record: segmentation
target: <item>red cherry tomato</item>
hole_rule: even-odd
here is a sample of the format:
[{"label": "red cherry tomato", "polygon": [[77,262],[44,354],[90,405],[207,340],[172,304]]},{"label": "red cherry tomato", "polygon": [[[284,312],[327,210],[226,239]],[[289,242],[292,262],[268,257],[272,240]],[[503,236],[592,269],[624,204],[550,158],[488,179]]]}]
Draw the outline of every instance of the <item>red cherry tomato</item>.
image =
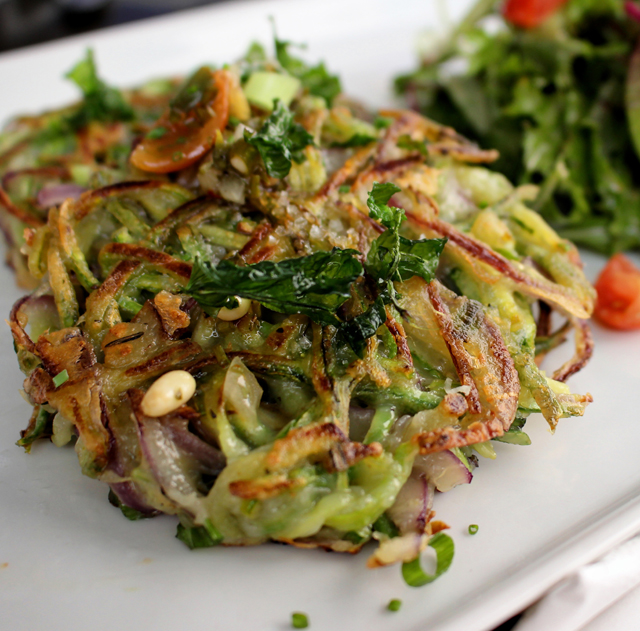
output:
[{"label": "red cherry tomato", "polygon": [[229,115],[229,95],[232,77],[225,70],[213,71],[203,66],[192,76],[172,102],[168,110],[157,122],[154,127],[133,151],[130,159],[133,165],[144,171],[158,173],[167,173],[183,169],[197,161],[214,145],[217,131],[226,128]]},{"label": "red cherry tomato", "polygon": [[540,24],[555,11],[563,5],[567,0],[506,0],[503,10],[503,14],[506,20],[517,26],[524,28],[534,28]]},{"label": "red cherry tomato", "polygon": [[598,294],[594,314],[598,320],[609,327],[621,330],[631,330],[640,328],[640,271],[628,258],[621,254],[616,254],[609,261],[601,273],[595,285]]}]

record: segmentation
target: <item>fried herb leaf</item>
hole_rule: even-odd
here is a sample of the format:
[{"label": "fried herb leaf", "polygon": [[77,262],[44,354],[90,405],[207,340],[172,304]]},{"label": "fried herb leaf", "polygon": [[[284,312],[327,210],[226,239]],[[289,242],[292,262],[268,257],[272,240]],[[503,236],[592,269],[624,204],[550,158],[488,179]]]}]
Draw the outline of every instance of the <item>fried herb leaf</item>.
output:
[{"label": "fried herb leaf", "polygon": [[372,189],[369,193],[367,201],[370,217],[378,221],[389,230],[397,230],[406,216],[402,209],[388,206],[388,202],[395,193],[401,192],[401,188],[392,183],[386,183],[382,184],[374,182]]},{"label": "fried herb leaf", "polygon": [[380,295],[374,303],[370,305],[366,311],[341,325],[340,330],[342,337],[359,357],[362,357],[366,346],[366,340],[376,334],[377,330],[386,321],[385,301]]},{"label": "fried herb leaf", "polygon": [[351,347],[358,356],[362,357],[367,339],[375,334],[377,330],[386,320],[385,305],[397,302],[393,281],[403,281],[417,275],[421,277],[427,282],[433,280],[446,239],[409,240],[399,235],[399,229],[406,215],[402,209],[389,206],[388,203],[393,195],[402,189],[391,183],[382,184],[375,182],[369,194],[367,202],[370,216],[378,221],[388,229],[373,241],[366,260],[365,267],[367,274],[377,285],[378,295],[375,301],[361,314],[341,325],[340,332],[343,338]]},{"label": "fried herb leaf", "polygon": [[291,55],[288,50],[291,42],[278,40],[276,37],[275,42],[275,48],[277,60],[285,71],[301,80],[303,86],[307,88],[312,95],[319,96],[325,99],[330,108],[334,99],[342,90],[340,81],[338,77],[329,73],[323,63],[310,67],[303,61]]},{"label": "fried herb leaf", "polygon": [[265,121],[261,129],[253,135],[245,131],[245,141],[258,149],[269,175],[281,179],[287,176],[291,168],[292,160],[300,164],[304,159],[302,151],[306,146],[314,144],[313,137],[300,125],[294,122],[292,113],[280,100],[275,100],[273,112]]},{"label": "fried herb leaf", "polygon": [[406,215],[402,209],[388,206],[389,199],[402,189],[391,183],[383,184],[375,183],[367,201],[371,217],[378,221],[388,229],[373,242],[367,258],[366,267],[367,273],[382,284],[392,281],[403,281],[417,275],[429,282],[433,279],[446,239],[409,240],[399,235],[399,228]]},{"label": "fried herb leaf", "polygon": [[439,262],[439,258],[448,239],[434,239],[412,240],[400,237],[400,260],[397,271],[402,281],[407,280],[414,276],[419,276],[429,283],[433,279]]},{"label": "fried herb leaf", "polygon": [[207,261],[196,259],[190,280],[185,291],[203,305],[215,308],[225,306],[230,298],[238,296],[257,301],[269,309],[286,314],[300,313],[309,316],[313,321],[326,325],[339,325],[335,312],[350,296],[350,287],[362,272],[362,266],[354,256],[358,253],[353,250],[341,250],[337,248],[329,252],[317,252],[308,256],[276,262],[266,261],[242,267],[228,261],[222,261],[216,267]]},{"label": "fried herb leaf", "polygon": [[84,100],[79,109],[68,118],[68,122],[75,130],[85,126],[92,121],[108,122],[133,120],[134,112],[132,108],[124,99],[120,91],[109,86],[98,77],[92,50],[88,49],[84,58],[73,67],[65,76],[70,79],[80,88],[84,96]]}]

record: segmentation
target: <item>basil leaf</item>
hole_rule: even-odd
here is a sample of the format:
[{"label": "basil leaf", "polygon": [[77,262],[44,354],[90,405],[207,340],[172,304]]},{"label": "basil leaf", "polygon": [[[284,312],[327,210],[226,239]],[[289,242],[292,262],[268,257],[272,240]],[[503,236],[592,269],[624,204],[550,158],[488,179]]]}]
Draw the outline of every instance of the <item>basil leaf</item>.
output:
[{"label": "basil leaf", "polygon": [[215,308],[225,306],[229,297],[238,296],[257,301],[271,310],[286,314],[299,313],[307,315],[314,321],[324,325],[340,325],[335,315],[336,311],[350,296],[350,286],[363,271],[362,266],[355,257],[357,252],[353,250],[341,250],[336,248],[330,252],[317,252],[311,255],[277,262],[267,261],[242,267],[225,260],[214,266],[208,261],[196,259],[190,279],[185,291],[203,305]]},{"label": "basil leaf", "polygon": [[124,99],[120,91],[107,85],[98,77],[92,50],[88,48],[85,58],[76,64],[65,76],[73,81],[83,92],[84,100],[77,111],[66,120],[75,130],[85,126],[92,121],[108,122],[133,120],[134,112],[132,108]]},{"label": "basil leaf", "polygon": [[327,70],[323,62],[316,66],[310,67],[302,60],[292,56],[288,51],[291,42],[278,40],[276,37],[275,42],[275,47],[277,60],[285,71],[301,80],[303,86],[307,88],[312,95],[323,97],[331,108],[333,101],[342,91],[340,80],[336,75],[331,75]]},{"label": "basil leaf", "polygon": [[189,528],[183,526],[182,524],[178,524],[176,535],[177,538],[187,545],[190,549],[205,548],[218,545],[224,540],[219,531],[214,527],[211,521],[207,519],[204,526],[200,526]]},{"label": "basil leaf", "polygon": [[454,556],[454,544],[452,539],[446,534],[440,532],[429,539],[428,545],[435,550],[437,560],[435,573],[432,575],[425,573],[422,569],[419,556],[412,561],[403,563],[402,568],[402,575],[405,581],[409,586],[416,587],[420,587],[433,581],[449,569]]},{"label": "basil leaf", "polygon": [[313,137],[300,125],[294,122],[292,113],[280,100],[275,100],[272,114],[267,118],[258,132],[252,135],[245,131],[245,139],[247,143],[257,148],[262,158],[269,175],[281,179],[287,176],[291,168],[292,160],[299,163],[305,160],[302,151],[306,146],[314,144]]}]

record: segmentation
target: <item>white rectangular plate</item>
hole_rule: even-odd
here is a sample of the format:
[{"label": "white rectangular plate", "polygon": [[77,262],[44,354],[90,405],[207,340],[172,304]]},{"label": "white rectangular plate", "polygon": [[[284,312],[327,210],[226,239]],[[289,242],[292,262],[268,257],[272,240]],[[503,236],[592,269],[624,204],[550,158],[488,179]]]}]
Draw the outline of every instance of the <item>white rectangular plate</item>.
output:
[{"label": "white rectangular plate", "polygon": [[[403,584],[398,567],[372,571],[365,568],[367,551],[355,557],[271,545],[241,549],[218,548],[191,552],[174,538],[176,521],[171,517],[131,523],[107,503],[107,487],[81,476],[73,450],[38,443],[28,455],[14,444],[28,417],[28,408],[18,394],[22,379],[15,360],[8,328],[0,330],[0,402],[0,627],[14,631],[40,629],[53,631],[265,629],[289,629],[291,611],[307,612],[313,629],[360,631],[490,629],[532,601],[560,577],[640,529],[640,468],[637,463],[640,428],[637,411],[640,400],[640,333],[614,334],[595,326],[596,354],[589,367],[571,380],[573,391],[593,393],[595,401],[583,418],[564,420],[553,437],[540,417],[532,418],[527,427],[533,442],[530,448],[496,444],[497,461],[483,460],[471,484],[436,497],[437,516],[450,524],[457,551],[451,570],[434,584],[416,590]],[[275,16],[280,38],[309,43],[308,59],[325,59],[329,68],[339,71],[347,92],[375,106],[391,103],[391,77],[415,65],[414,39],[421,28],[445,31],[435,0],[371,0],[366,3],[356,0],[254,0],[220,5],[86,35],[0,56],[0,122],[15,114],[61,105],[77,96],[62,77],[89,45],[94,46],[102,76],[116,85],[131,85],[154,76],[183,74],[203,62],[222,63],[239,57],[253,38],[268,43],[272,39],[268,16]],[[0,313],[7,314],[18,293],[9,270],[0,269]],[[447,2],[451,20],[460,16],[468,1]],[[588,273],[592,279],[604,260],[586,255]],[[389,613],[384,608],[392,597],[404,601],[400,613]],[[466,531],[470,523],[479,524],[479,533],[471,538]]]}]

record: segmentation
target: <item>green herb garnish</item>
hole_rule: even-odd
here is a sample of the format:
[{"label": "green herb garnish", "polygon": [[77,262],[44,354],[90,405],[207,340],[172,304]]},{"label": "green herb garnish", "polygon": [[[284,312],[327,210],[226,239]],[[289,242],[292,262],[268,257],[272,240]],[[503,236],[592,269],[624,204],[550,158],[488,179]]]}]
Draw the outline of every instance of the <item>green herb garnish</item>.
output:
[{"label": "green herb garnish", "polygon": [[147,134],[147,138],[152,139],[159,139],[163,137],[167,133],[167,129],[163,127],[156,127],[148,132]]},{"label": "green herb garnish", "polygon": [[72,128],[77,129],[85,126],[92,121],[108,122],[133,120],[134,112],[132,108],[124,99],[120,91],[109,86],[98,77],[94,60],[93,51],[88,49],[84,59],[77,63],[65,76],[70,79],[81,89],[84,99],[78,110],[67,119]]},{"label": "green herb garnish", "polygon": [[293,628],[299,629],[308,628],[309,624],[308,618],[306,614],[298,612],[293,612],[291,618],[291,623]]},{"label": "green herb garnish", "polygon": [[388,603],[387,608],[389,611],[395,612],[399,611],[402,605],[402,601],[398,599],[393,599]]},{"label": "green herb garnish", "polygon": [[294,123],[292,112],[283,104],[279,100],[275,100],[272,114],[267,118],[258,132],[252,135],[248,131],[244,133],[246,142],[257,148],[263,160],[267,172],[270,176],[282,179],[287,176],[291,168],[292,161],[299,163],[305,161],[302,151],[306,146],[314,144],[313,138],[301,125]]},{"label": "green herb garnish", "polygon": [[56,388],[59,387],[69,380],[69,378],[68,371],[65,369],[53,377],[53,383]]},{"label": "green herb garnish", "polygon": [[365,312],[342,325],[340,330],[343,337],[359,356],[362,356],[366,342],[386,320],[385,305],[398,302],[393,282],[407,280],[416,275],[428,282],[433,280],[446,239],[409,240],[399,234],[400,227],[405,218],[404,210],[387,205],[394,194],[402,190],[393,183],[382,184],[375,182],[367,200],[370,217],[380,222],[387,230],[372,243],[365,264],[365,270],[369,277],[375,281],[378,291],[378,296]]},{"label": "green herb garnish", "polygon": [[335,75],[330,74],[323,63],[310,67],[302,60],[293,56],[289,52],[289,47],[292,46],[292,42],[278,40],[276,37],[275,42],[276,58],[284,70],[301,81],[302,85],[308,89],[311,94],[322,97],[326,100],[327,104],[331,106],[335,98],[342,90],[339,78]]},{"label": "green herb garnish", "polygon": [[478,532],[479,528],[479,526],[475,524],[471,524],[468,528],[468,532],[470,535],[474,535]]}]

